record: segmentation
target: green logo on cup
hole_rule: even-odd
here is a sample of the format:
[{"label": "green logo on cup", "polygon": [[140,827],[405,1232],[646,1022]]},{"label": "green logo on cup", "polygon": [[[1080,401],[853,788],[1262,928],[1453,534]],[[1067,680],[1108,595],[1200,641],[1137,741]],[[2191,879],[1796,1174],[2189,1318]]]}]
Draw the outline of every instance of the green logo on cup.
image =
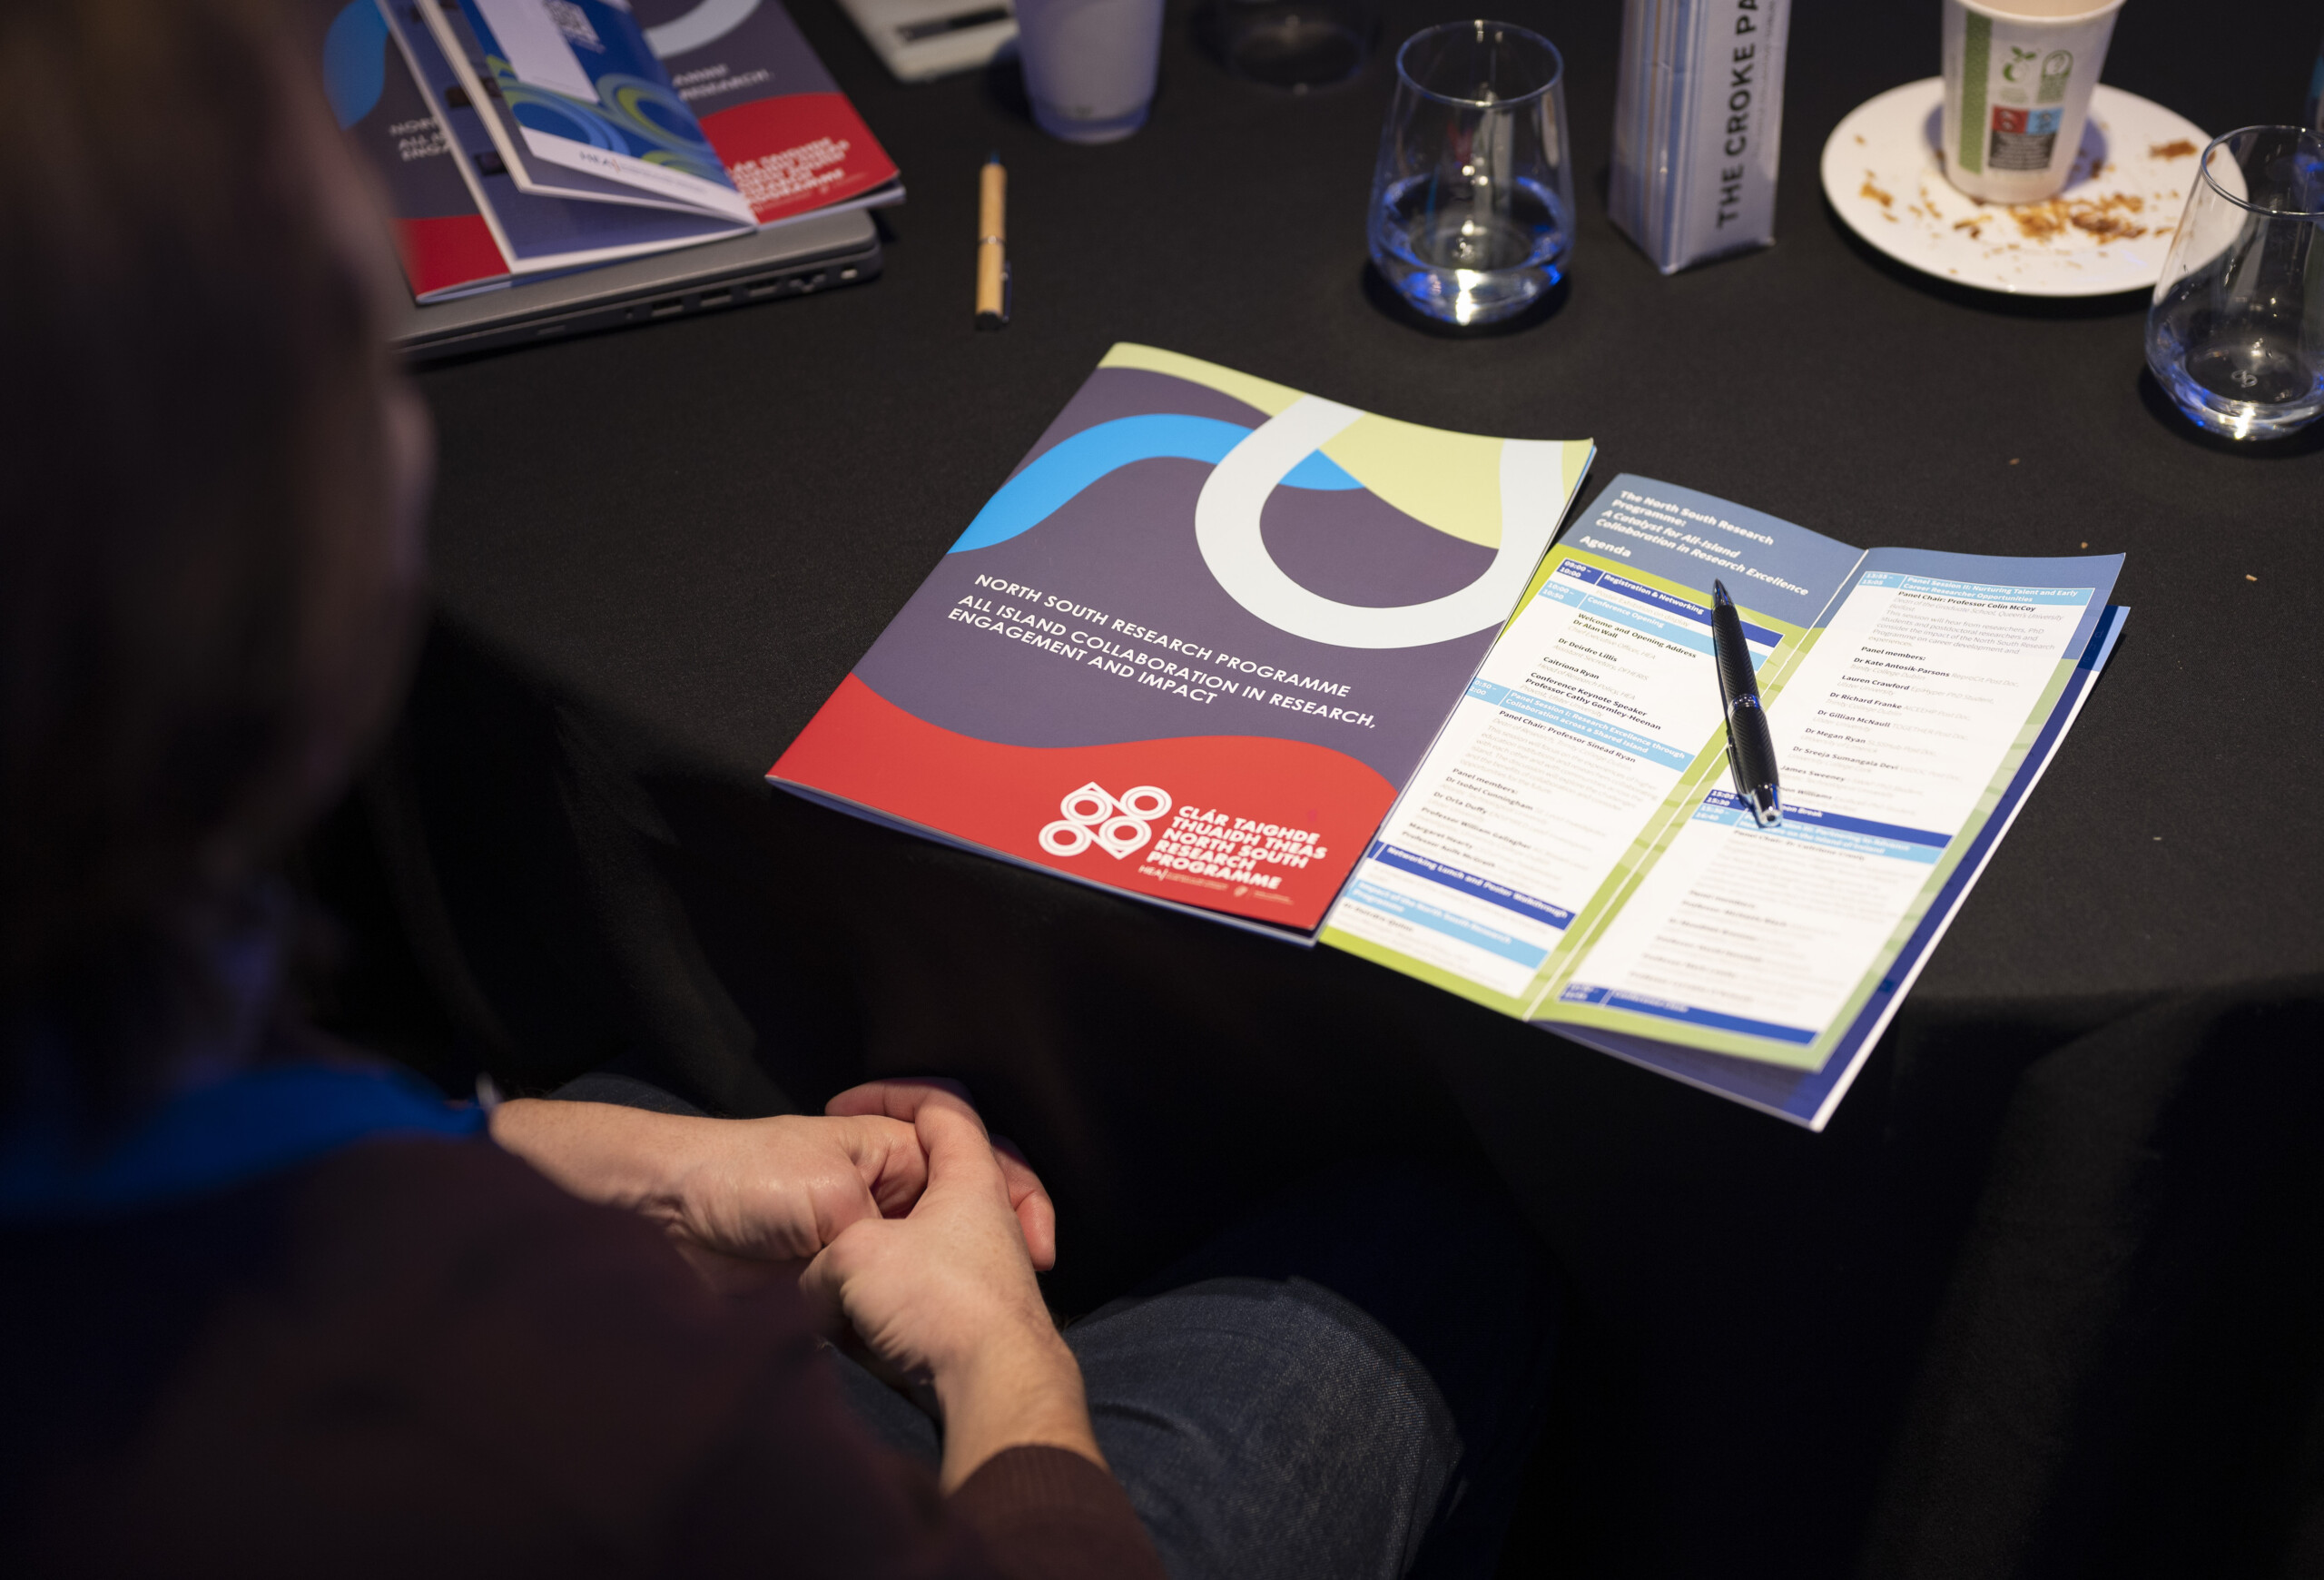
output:
[{"label": "green logo on cup", "polygon": [[2070,52],[2060,50],[2053,52],[2043,60],[2036,100],[2038,104],[2063,103],[2067,80],[2071,73],[2073,59]]}]

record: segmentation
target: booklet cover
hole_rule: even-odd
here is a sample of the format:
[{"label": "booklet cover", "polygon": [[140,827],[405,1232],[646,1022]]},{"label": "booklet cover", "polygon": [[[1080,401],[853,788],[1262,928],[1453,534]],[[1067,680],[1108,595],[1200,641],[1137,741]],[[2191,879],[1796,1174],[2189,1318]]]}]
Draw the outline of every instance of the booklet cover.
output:
[{"label": "booklet cover", "polygon": [[[1493,1008],[1817,1129],[1829,1115],[2058,745],[2120,631],[2123,611],[2106,607],[2122,557],[2017,558],[1856,548],[1711,496],[1626,474],[1615,479],[1557,547],[1335,905],[1322,940]],[[1709,607],[1717,578],[1740,607],[1782,774],[1783,822],[1762,830],[1732,794],[1713,664]]]},{"label": "booklet cover", "polygon": [[1315,929],[1523,593],[1591,459],[1590,442],[1505,439],[1452,433],[1384,418],[1181,355],[1118,344],[768,775],[785,788],[1082,882],[1305,936]]},{"label": "booklet cover", "polygon": [[811,212],[897,202],[902,197],[896,167],[777,0],[741,5],[704,5],[696,0],[635,0],[635,13],[682,101],[699,116],[703,131],[761,224]]},{"label": "booklet cover", "polygon": [[388,26],[371,0],[316,0],[323,20],[322,77],[335,117],[358,155],[379,175],[389,200],[399,258],[416,299],[426,302],[507,282],[511,269],[459,167],[459,156],[389,41]]}]

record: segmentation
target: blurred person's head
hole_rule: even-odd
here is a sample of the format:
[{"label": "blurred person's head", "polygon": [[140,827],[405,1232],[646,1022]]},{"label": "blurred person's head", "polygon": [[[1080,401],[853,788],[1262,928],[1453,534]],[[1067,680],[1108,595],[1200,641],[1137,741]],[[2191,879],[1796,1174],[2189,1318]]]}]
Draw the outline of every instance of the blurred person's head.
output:
[{"label": "blurred person's head", "polygon": [[62,1064],[79,1099],[115,1110],[153,1090],[172,1047],[212,1034],[228,1012],[210,963],[237,927],[251,883],[314,816],[391,705],[401,676],[419,575],[418,516],[428,455],[425,419],[386,360],[381,312],[393,281],[380,222],[322,102],[318,67],[296,18],[267,0],[0,0],[0,1049],[5,1093]]}]

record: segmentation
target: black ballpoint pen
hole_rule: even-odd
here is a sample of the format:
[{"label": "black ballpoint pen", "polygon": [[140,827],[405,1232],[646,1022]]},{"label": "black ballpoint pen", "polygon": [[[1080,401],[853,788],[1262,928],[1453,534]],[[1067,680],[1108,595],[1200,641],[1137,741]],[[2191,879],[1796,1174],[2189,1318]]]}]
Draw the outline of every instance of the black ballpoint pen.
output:
[{"label": "black ballpoint pen", "polygon": [[1737,793],[1761,828],[1777,825],[1782,821],[1777,761],[1739,616],[1723,583],[1714,579],[1713,636],[1714,657],[1728,739],[1729,763]]}]

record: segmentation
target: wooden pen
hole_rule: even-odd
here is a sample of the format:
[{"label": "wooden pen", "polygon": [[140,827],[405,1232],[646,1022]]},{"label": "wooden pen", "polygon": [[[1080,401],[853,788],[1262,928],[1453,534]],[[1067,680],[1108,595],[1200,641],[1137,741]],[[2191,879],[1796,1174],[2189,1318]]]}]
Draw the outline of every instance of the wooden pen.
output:
[{"label": "wooden pen", "polygon": [[996,151],[990,155],[981,170],[975,321],[979,330],[998,330],[1009,321],[1010,271],[1006,256],[1006,172]]}]

